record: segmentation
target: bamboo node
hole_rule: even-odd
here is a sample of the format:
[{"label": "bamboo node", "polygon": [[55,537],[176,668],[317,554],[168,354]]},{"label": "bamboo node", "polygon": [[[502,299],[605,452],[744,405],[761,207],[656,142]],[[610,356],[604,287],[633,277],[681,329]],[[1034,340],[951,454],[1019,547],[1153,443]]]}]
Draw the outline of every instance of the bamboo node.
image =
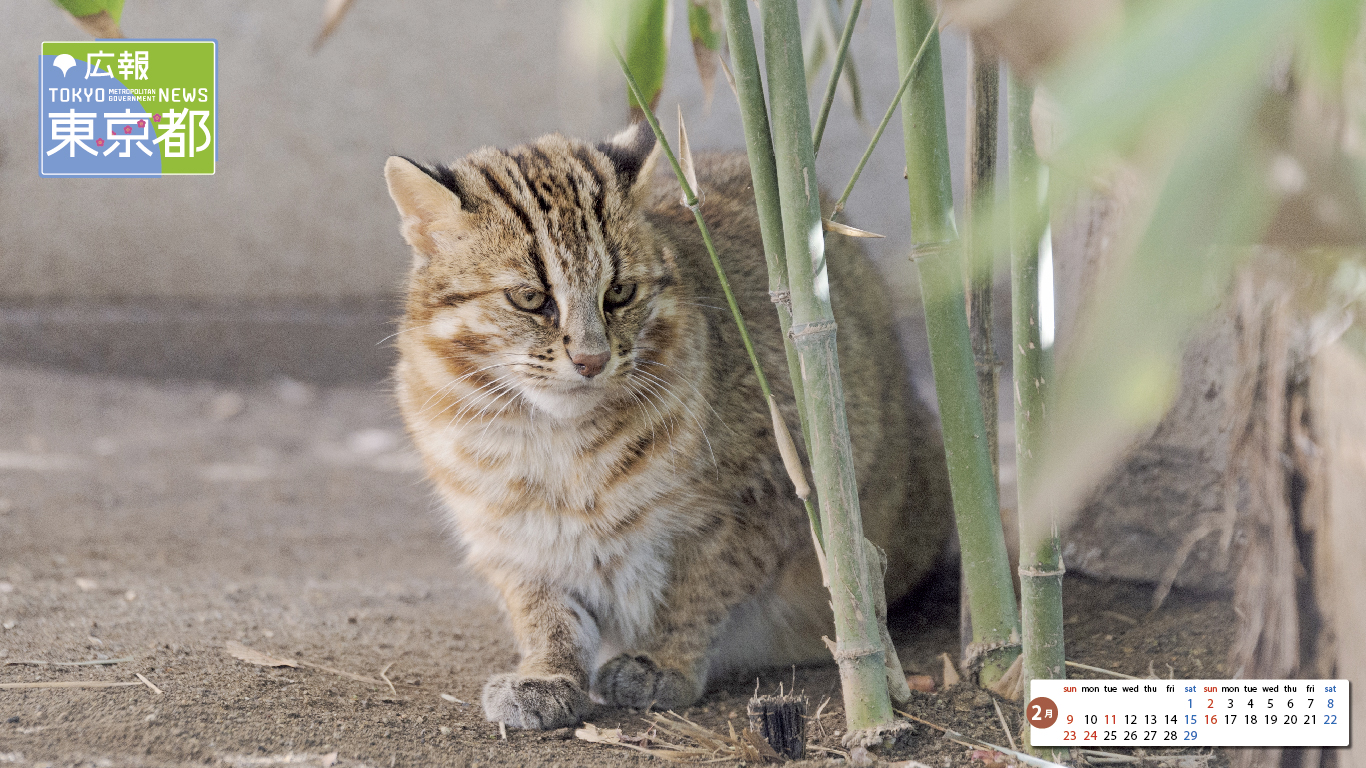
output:
[{"label": "bamboo node", "polygon": [[1021,565],[1018,569],[1018,574],[1023,578],[1062,577],[1066,572],[1065,565],[1060,563],[1059,567],[1054,570],[1044,570]]},{"label": "bamboo node", "polygon": [[849,647],[837,643],[831,651],[834,658],[837,662],[855,660],[872,656],[882,656],[886,654],[884,648],[867,645]]},{"label": "bamboo node", "polygon": [[881,725],[871,728],[851,731],[843,736],[840,743],[847,748],[891,748],[908,746],[914,731],[914,727],[909,721],[899,720],[890,723]]},{"label": "bamboo node", "polygon": [[792,326],[789,332],[789,336],[795,341],[803,337],[828,334],[833,335],[836,330],[836,322],[832,319],[822,319],[811,322]]},{"label": "bamboo node", "polygon": [[910,256],[910,261],[916,261],[924,257],[939,255],[952,252],[957,247],[958,243],[956,240],[947,240],[937,242],[918,245],[913,246]]},{"label": "bamboo node", "polygon": [[1013,648],[1022,648],[1021,642],[1017,639],[993,642],[978,642],[970,643],[965,650],[963,664],[964,669],[968,671],[970,677],[976,677],[986,659],[992,652]]},{"label": "bamboo node", "polygon": [[791,290],[780,290],[778,291],[769,291],[769,294],[771,302],[785,307],[790,311],[791,309]]}]

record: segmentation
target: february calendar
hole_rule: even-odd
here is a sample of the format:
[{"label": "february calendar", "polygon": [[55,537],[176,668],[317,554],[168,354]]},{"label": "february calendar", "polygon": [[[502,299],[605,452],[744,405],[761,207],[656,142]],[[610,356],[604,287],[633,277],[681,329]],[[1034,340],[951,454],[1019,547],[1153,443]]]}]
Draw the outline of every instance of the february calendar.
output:
[{"label": "february calendar", "polygon": [[1347,746],[1349,742],[1349,683],[1345,680],[1034,680],[1025,714],[1031,726],[1031,743],[1036,746],[1186,747],[1191,746]]}]

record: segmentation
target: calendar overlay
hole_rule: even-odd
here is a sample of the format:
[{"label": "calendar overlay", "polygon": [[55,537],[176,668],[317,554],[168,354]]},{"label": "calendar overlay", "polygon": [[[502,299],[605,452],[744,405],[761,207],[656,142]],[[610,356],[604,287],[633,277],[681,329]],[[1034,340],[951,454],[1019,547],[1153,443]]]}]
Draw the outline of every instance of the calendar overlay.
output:
[{"label": "calendar overlay", "polygon": [[1349,682],[1344,680],[1033,680],[1025,714],[1031,725],[1031,743],[1036,746],[1084,747],[1091,746],[1129,747],[1248,746],[1347,746],[1349,742]]}]

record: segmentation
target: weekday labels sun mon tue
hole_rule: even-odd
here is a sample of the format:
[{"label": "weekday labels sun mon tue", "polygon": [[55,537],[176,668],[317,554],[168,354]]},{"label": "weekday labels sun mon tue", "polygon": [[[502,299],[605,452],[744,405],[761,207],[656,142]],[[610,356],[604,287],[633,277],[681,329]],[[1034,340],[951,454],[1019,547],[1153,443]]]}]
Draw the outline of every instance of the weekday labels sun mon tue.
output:
[{"label": "weekday labels sun mon tue", "polygon": [[1086,747],[1291,746],[1347,746],[1349,742],[1349,683],[1345,680],[1034,680],[1025,714],[1031,726],[1031,743],[1036,746]]}]

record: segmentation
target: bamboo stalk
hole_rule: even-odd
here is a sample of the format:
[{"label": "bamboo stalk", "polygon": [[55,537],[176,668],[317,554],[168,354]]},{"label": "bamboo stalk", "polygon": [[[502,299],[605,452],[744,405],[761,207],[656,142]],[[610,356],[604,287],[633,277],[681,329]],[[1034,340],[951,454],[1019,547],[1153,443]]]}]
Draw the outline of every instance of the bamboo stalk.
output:
[{"label": "bamboo stalk", "polygon": [[[772,394],[736,300],[716,251],[708,228],[700,210],[700,201],[688,178],[667,140],[651,108],[644,106],[640,112],[653,132],[675,173],[683,193],[683,203],[693,214],[716,273],[766,402],[772,400]],[[644,104],[643,95],[619,49],[614,46],[613,49],[633,97],[639,106]]]},{"label": "bamboo stalk", "polygon": [[994,201],[996,167],[999,90],[999,63],[995,57],[986,55],[974,38],[969,38],[967,49],[967,67],[971,75],[971,86],[967,89],[966,152],[966,174],[964,250],[967,255],[969,328],[993,477],[999,493],[999,433],[997,411],[998,362],[992,340],[992,288],[995,264],[995,244],[987,226],[978,226],[986,217]]},{"label": "bamboo stalk", "polygon": [[[831,219],[842,211],[847,200],[887,126],[895,113],[896,109],[909,85],[930,40],[930,34],[927,32],[915,57],[907,68],[900,85],[854,171],[831,212]],[[937,24],[938,16],[935,24],[931,26],[931,33]]]},{"label": "bamboo stalk", "polygon": [[1032,679],[1065,679],[1064,633],[1061,591],[1063,568],[1054,515],[1028,501],[1040,497],[1034,491],[1038,476],[1037,467],[1046,415],[1046,387],[1051,374],[1051,354],[1041,343],[1039,315],[1038,225],[1046,201],[1041,177],[1044,172],[1035,154],[1030,119],[1033,89],[1008,78],[1010,170],[1011,186],[1013,364],[1014,374],[1018,507],[1020,534],[1020,561],[1023,655],[1022,677],[1027,697]]},{"label": "bamboo stalk", "polygon": [[959,243],[954,222],[945,126],[940,49],[930,13],[922,0],[894,0],[899,65],[904,69],[915,59],[917,45],[927,33],[932,36],[902,106],[910,201],[910,214],[925,311],[957,526],[962,550],[964,578],[970,595],[974,646],[989,649],[979,680],[986,685],[998,679],[1019,652],[1011,645],[1019,642],[1019,623],[988,449],[968,330]]},{"label": "bamboo stalk", "polygon": [[[790,294],[776,169],[766,103],[749,12],[744,0],[724,0],[725,24],[732,58],[735,90],[739,102],[769,278],[769,290],[777,311],[804,443],[809,449],[810,441],[806,403],[798,356],[789,332],[792,324]],[[805,504],[817,546],[823,547],[823,530],[820,517],[810,500],[806,499]]]},{"label": "bamboo stalk", "polygon": [[848,53],[848,48],[863,0],[855,0],[844,25],[832,69],[813,134],[813,152],[818,153],[829,114]]},{"label": "bamboo stalk", "polygon": [[772,95],[772,132],[792,304],[792,334],[799,356],[807,408],[812,469],[820,505],[837,638],[834,654],[840,669],[848,729],[853,732],[893,722],[884,661],[885,655],[875,611],[861,520],[835,341],[836,326],[830,305],[820,207],[797,8],[793,0],[766,0],[760,7],[765,46],[765,62]]}]

